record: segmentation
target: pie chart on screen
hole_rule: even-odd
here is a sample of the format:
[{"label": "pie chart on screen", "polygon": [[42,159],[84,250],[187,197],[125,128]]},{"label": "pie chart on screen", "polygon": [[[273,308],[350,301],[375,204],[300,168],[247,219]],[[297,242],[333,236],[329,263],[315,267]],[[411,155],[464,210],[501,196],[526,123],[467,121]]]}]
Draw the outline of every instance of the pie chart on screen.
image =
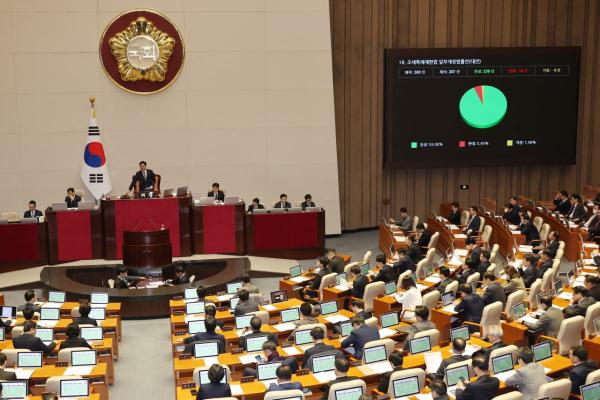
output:
[{"label": "pie chart on screen", "polygon": [[508,105],[506,97],[503,92],[494,86],[486,85],[481,85],[468,89],[462,96],[459,103],[459,109],[462,119],[469,125],[475,128],[482,129],[493,127],[502,121],[506,114]]}]

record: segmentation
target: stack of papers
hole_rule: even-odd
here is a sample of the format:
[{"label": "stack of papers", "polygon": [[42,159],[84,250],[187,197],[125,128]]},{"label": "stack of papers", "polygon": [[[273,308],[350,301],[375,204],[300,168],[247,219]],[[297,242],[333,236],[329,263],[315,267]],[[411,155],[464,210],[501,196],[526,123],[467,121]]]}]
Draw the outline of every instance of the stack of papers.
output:
[{"label": "stack of papers", "polygon": [[457,267],[462,265],[462,260],[460,258],[456,258],[454,257],[447,263],[452,266],[456,266]]},{"label": "stack of papers", "polygon": [[[54,328],[58,322],[59,321],[53,320],[41,320],[37,322],[37,324],[38,326],[44,328]],[[100,322],[99,320],[98,322]]]},{"label": "stack of papers", "polygon": [[333,315],[325,317],[325,319],[329,322],[333,324],[337,324],[336,323],[349,320],[349,318],[342,315],[336,314],[334,315]]},{"label": "stack of papers", "polygon": [[450,304],[450,305],[443,307],[442,310],[446,312],[455,313],[454,308],[455,310],[455,304]]},{"label": "stack of papers", "polygon": [[339,285],[338,285],[334,287],[336,289],[342,291],[346,291],[350,289],[347,285],[343,284]]},{"label": "stack of papers", "polygon": [[406,237],[404,236],[394,236],[395,241],[400,242],[404,242],[406,241]]},{"label": "stack of papers", "polygon": [[379,334],[381,339],[395,335],[397,333],[395,330],[388,328],[382,328],[384,329],[379,329]]},{"label": "stack of papers", "polygon": [[454,252],[454,256],[462,257],[466,257],[468,254],[468,250],[466,249],[455,249]]},{"label": "stack of papers", "polygon": [[292,323],[283,323],[272,326],[276,329],[276,330],[280,332],[293,330],[296,326]]},{"label": "stack of papers", "polygon": [[378,362],[360,366],[358,368],[363,374],[368,375],[378,374],[382,374],[386,372],[392,371],[393,369],[389,361],[381,361],[383,362]]},{"label": "stack of papers", "polygon": [[94,366],[72,366],[67,368],[63,374],[65,376],[75,375],[82,376],[90,375]]},{"label": "stack of papers", "polygon": [[315,345],[311,344],[307,344],[305,345],[297,346],[305,352],[309,349],[313,347]]},{"label": "stack of papers", "polygon": [[458,230],[460,229],[457,225],[451,224],[447,226],[449,227],[448,228],[451,230]]},{"label": "stack of papers", "polygon": [[232,396],[242,396],[243,394],[243,392],[241,388],[241,385],[238,385],[230,384],[230,388]]},{"label": "stack of papers", "polygon": [[517,230],[511,230],[510,232],[512,233],[510,234],[517,235],[521,234],[521,231]]},{"label": "stack of papers", "polygon": [[442,281],[441,280],[439,277],[440,276],[430,276],[426,278],[425,281],[428,282],[435,284],[436,284]]},{"label": "stack of papers", "polygon": [[465,348],[464,355],[467,356],[471,356],[477,351],[481,349],[481,347],[468,344],[467,345]]},{"label": "stack of papers", "polygon": [[301,283],[310,280],[310,279],[303,276],[300,276],[292,278],[290,280],[296,283]]},{"label": "stack of papers", "polygon": [[533,247],[528,245],[520,245],[518,250],[522,253],[532,253],[533,249]]},{"label": "stack of papers", "polygon": [[211,366],[214,364],[219,364],[218,359],[218,357],[203,357],[202,359],[204,362],[205,366]]},{"label": "stack of papers", "polygon": [[63,303],[46,302],[40,307],[43,308],[61,308],[63,304]]},{"label": "stack of papers", "polygon": [[186,317],[185,315],[184,322],[186,323],[192,321],[197,321],[206,319],[203,317],[205,316],[195,315],[187,315]]},{"label": "stack of papers", "polygon": [[269,311],[273,311],[277,310],[277,307],[273,305],[269,304],[262,306],[264,310]]},{"label": "stack of papers", "polygon": [[5,371],[8,372],[14,372],[16,375],[17,379],[22,380],[28,380],[35,371],[35,369],[30,369],[16,368],[12,369],[6,368]]},{"label": "stack of papers", "polygon": [[225,302],[230,300],[234,297],[233,296],[232,294],[224,294],[226,295],[217,296],[218,301],[221,302]]},{"label": "stack of papers", "polygon": [[442,353],[438,351],[439,352],[427,352],[423,354],[424,356],[426,367],[426,372],[429,373],[436,373],[439,368],[441,364],[442,360]]},{"label": "stack of papers", "polygon": [[598,249],[599,247],[599,245],[595,243],[583,243],[583,247],[586,248]]},{"label": "stack of papers", "polygon": [[93,304],[90,304],[92,308],[106,308],[108,304],[104,303],[98,304],[91,303]]},{"label": "stack of papers", "polygon": [[532,324],[537,324],[538,320],[528,315],[525,315],[521,320],[524,324],[524,322]]},{"label": "stack of papers", "polygon": [[[241,356],[239,356],[239,358],[240,362],[245,365],[255,363],[257,362],[256,358],[256,354],[245,354]],[[207,364],[206,364],[207,366],[209,365]]]},{"label": "stack of papers", "polygon": [[322,372],[313,374],[314,378],[315,378],[321,383],[327,383],[331,381],[336,379],[336,376],[334,371],[328,371],[326,372]]},{"label": "stack of papers", "polygon": [[281,349],[289,356],[292,356],[301,354],[302,352],[295,347],[286,347],[284,348]]},{"label": "stack of papers", "polygon": [[573,293],[567,292],[563,292],[557,297],[559,298],[567,300],[571,300],[573,296]]},{"label": "stack of papers", "polygon": [[511,370],[503,372],[493,375],[501,381],[504,382],[508,379],[515,374],[515,370]]},{"label": "stack of papers", "polygon": [[453,236],[458,239],[466,239],[467,237],[467,235],[463,234],[454,234]]}]

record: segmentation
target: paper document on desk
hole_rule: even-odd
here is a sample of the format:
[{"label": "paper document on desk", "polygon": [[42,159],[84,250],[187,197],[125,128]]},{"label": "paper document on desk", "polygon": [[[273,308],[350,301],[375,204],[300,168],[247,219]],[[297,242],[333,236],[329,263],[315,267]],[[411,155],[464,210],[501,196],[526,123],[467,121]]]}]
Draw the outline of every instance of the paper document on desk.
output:
[{"label": "paper document on desk", "polygon": [[328,371],[326,372],[322,372],[313,374],[313,377],[317,379],[320,383],[327,383],[337,378],[334,371]]},{"label": "paper document on desk", "polygon": [[305,352],[309,349],[313,347],[315,345],[311,344],[306,344],[308,345],[303,345],[297,346]]},{"label": "paper document on desk", "polygon": [[325,317],[325,319],[329,322],[333,324],[340,322],[349,320],[349,318],[342,315],[336,314],[337,315],[333,315]]},{"label": "paper document on desk", "polygon": [[61,308],[63,304],[64,303],[46,302],[40,307],[43,308]]},{"label": "paper document on desk", "polygon": [[53,320],[41,320],[37,322],[37,326],[44,328],[54,328],[58,322],[59,321]]},{"label": "paper document on desk", "polygon": [[256,354],[245,354],[238,357],[241,363],[245,365],[250,364],[256,363],[257,362],[256,358]]},{"label": "paper document on desk", "polygon": [[198,321],[206,319],[203,317],[205,316],[195,315],[189,315],[184,317],[184,322],[187,323],[191,321]]},{"label": "paper document on desk", "polygon": [[430,276],[426,278],[425,281],[428,282],[435,284],[436,284],[442,281],[441,280],[438,276]]},{"label": "paper document on desk", "polygon": [[106,303],[104,303],[96,304],[93,303],[89,305],[93,308],[106,308],[108,304]]},{"label": "paper document on desk", "polygon": [[515,370],[508,370],[510,371],[506,371],[493,375],[501,381],[504,382],[515,374]]},{"label": "paper document on desk", "polygon": [[295,347],[286,347],[284,348],[281,349],[289,356],[292,356],[302,354],[302,352]]},{"label": "paper document on desk", "polygon": [[406,237],[404,236],[394,236],[395,241],[400,242],[406,242]]},{"label": "paper document on desk", "polygon": [[454,258],[454,257],[447,263],[452,266],[456,266],[457,267],[462,265],[462,260],[459,258]]},{"label": "paper document on desk", "polygon": [[338,285],[334,287],[336,289],[342,291],[346,291],[350,289],[347,285],[341,284],[342,285]]},{"label": "paper document on desk", "polygon": [[599,247],[599,245],[595,243],[583,243],[583,247],[586,248],[598,249]]},{"label": "paper document on desk", "polygon": [[517,230],[518,228],[518,226],[517,225],[509,224],[508,226],[509,230]]},{"label": "paper document on desk", "polygon": [[466,239],[467,237],[467,235],[463,234],[454,234],[454,236],[453,234],[454,238],[461,239]]},{"label": "paper document on desk", "polygon": [[262,308],[267,311],[276,311],[277,309],[277,307],[273,305],[269,304],[265,305],[263,305]]},{"label": "paper document on desk", "polygon": [[451,230],[457,230],[461,229],[456,225],[454,224],[450,224],[449,226],[448,224],[448,228]]},{"label": "paper document on desk", "polygon": [[233,296],[232,294],[224,294],[226,295],[217,296],[218,301],[221,302],[225,302],[230,300],[234,297]]},{"label": "paper document on desk", "polygon": [[423,354],[425,359],[426,369],[427,373],[436,373],[440,366],[442,362],[442,353],[438,351],[436,352],[426,352]]},{"label": "paper document on desk", "polygon": [[528,245],[520,245],[518,249],[519,252],[524,253],[532,253],[533,249],[533,247]]},{"label": "paper document on desk", "polygon": [[193,298],[189,299],[185,299],[183,300],[186,304],[188,303],[197,302],[200,300],[197,298]]},{"label": "paper document on desk", "polygon": [[392,371],[393,369],[389,361],[384,361],[382,362],[378,362],[360,366],[358,367],[361,372],[366,375],[382,374],[386,372]]},{"label": "paper document on desk", "polygon": [[383,329],[379,329],[379,334],[381,339],[395,335],[397,333],[395,330],[388,328],[381,328]]},{"label": "paper document on desk", "polygon": [[443,311],[451,313],[455,313],[455,304],[451,304],[449,305],[445,306],[442,308],[442,312]]},{"label": "paper document on desk", "polygon": [[279,324],[272,326],[279,332],[289,331],[295,329],[296,326],[292,323],[283,323]]},{"label": "paper document on desk", "polygon": [[468,254],[468,250],[466,249],[455,249],[454,252],[454,256],[462,257],[466,257]]},{"label": "paper document on desk", "polygon": [[564,292],[557,296],[557,297],[561,299],[570,300],[572,299],[573,295],[573,293],[568,292]]},{"label": "paper document on desk", "polygon": [[13,370],[7,368],[5,371],[9,372],[11,371],[15,373],[18,380],[29,380],[34,372],[35,372],[35,369],[29,369],[17,368],[11,369]]},{"label": "paper document on desk", "polygon": [[309,278],[303,276],[300,276],[292,278],[290,280],[296,283],[301,283],[310,280]]},{"label": "paper document on desk", "polygon": [[510,230],[510,231],[512,235],[517,235],[521,234],[521,231],[519,230]]},{"label": "paper document on desk", "polygon": [[232,396],[242,396],[243,394],[243,392],[241,388],[241,385],[230,384],[230,389]]},{"label": "paper document on desk", "polygon": [[539,320],[528,315],[527,315],[522,318],[522,322],[525,323],[533,324],[537,324],[538,321]]},{"label": "paper document on desk", "polygon": [[205,366],[211,366],[214,364],[219,364],[218,357],[202,357],[204,358],[200,358],[204,361]]},{"label": "paper document on desk", "polygon": [[426,393],[428,394],[417,394],[414,396],[418,399],[416,400],[433,400],[431,393]]},{"label": "paper document on desk", "polygon": [[69,367],[64,371],[63,376],[72,376],[70,375],[86,376],[90,375],[94,366],[72,366],[70,367]]},{"label": "paper document on desk", "polygon": [[472,356],[472,354],[481,349],[481,348],[482,347],[478,346],[467,344],[466,348],[465,346],[464,355],[467,356]]}]

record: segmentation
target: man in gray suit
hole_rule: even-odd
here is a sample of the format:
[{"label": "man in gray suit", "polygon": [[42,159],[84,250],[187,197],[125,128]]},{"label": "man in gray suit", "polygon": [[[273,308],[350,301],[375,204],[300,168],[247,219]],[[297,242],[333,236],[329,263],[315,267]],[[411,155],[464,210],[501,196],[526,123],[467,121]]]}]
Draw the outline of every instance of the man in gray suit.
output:
[{"label": "man in gray suit", "polygon": [[393,220],[395,219],[390,218],[390,222],[397,225],[400,229],[406,233],[412,229],[412,218],[408,215],[408,211],[405,207],[401,207],[400,210],[400,216],[398,220]]},{"label": "man in gray suit", "polygon": [[245,314],[258,311],[258,304],[249,301],[249,293],[246,289],[242,289],[238,291],[239,301],[234,310],[234,315],[238,316],[241,315],[245,315]]},{"label": "man in gray suit", "polygon": [[539,306],[543,311],[536,324],[524,321],[525,325],[532,330],[541,332],[541,334],[552,337],[556,337],[564,317],[562,311],[552,305],[552,300],[550,296],[542,296],[539,302]]},{"label": "man in gray suit", "polygon": [[410,341],[416,333],[432,329],[436,329],[436,325],[432,322],[428,320],[429,316],[429,310],[427,307],[419,305],[420,306],[416,306],[415,311],[416,322],[410,326],[406,340],[404,346],[404,350],[409,350],[409,345]]},{"label": "man in gray suit", "polygon": [[259,293],[259,291],[258,287],[251,283],[249,274],[244,274],[241,276],[242,288],[240,289],[244,289],[250,293]]},{"label": "man in gray suit", "polygon": [[0,353],[0,380],[3,381],[12,381],[17,379],[15,372],[13,372],[5,371],[6,361],[7,361],[7,357],[4,353]]},{"label": "man in gray suit", "polygon": [[516,386],[523,396],[525,400],[533,400],[538,398],[537,394],[541,385],[548,382],[543,366],[534,362],[534,357],[533,352],[530,348],[522,347],[518,350],[517,358],[520,368],[516,369],[514,374],[505,381],[506,387]]},{"label": "man in gray suit", "polygon": [[485,273],[483,277],[483,282],[486,287],[485,291],[483,295],[483,302],[485,306],[486,306],[495,302],[502,302],[503,306],[506,302],[506,296],[502,287],[496,280],[496,276],[491,273]]}]

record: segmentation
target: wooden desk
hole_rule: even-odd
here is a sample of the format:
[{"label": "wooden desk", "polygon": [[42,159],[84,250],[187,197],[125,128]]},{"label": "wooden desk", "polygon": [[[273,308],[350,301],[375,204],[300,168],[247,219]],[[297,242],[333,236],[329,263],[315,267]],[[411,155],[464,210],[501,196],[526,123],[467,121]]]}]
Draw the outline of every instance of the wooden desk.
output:
[{"label": "wooden desk", "polygon": [[431,312],[430,320],[435,324],[440,333],[439,342],[446,342],[450,340],[451,318],[456,315],[456,314],[445,311],[441,309],[432,309]]},{"label": "wooden desk", "polygon": [[192,205],[192,240],[193,250],[195,254],[244,254],[244,224],[245,206],[243,202],[235,205]]},{"label": "wooden desk", "polygon": [[[403,308],[397,301],[393,295],[388,295],[380,297],[374,299],[373,310],[373,315],[378,318],[381,314],[395,310],[399,311]],[[430,291],[435,288],[436,284],[426,281],[420,280],[416,282],[425,287],[421,289],[422,294],[426,293]]]},{"label": "wooden desk", "polygon": [[45,214],[45,218],[48,224],[48,242],[49,264],[55,264],[69,261],[82,260],[100,259],[104,258],[104,247],[103,238],[104,232],[102,220],[102,216],[100,210],[77,210],[55,211],[48,209]]},{"label": "wooden desk", "polygon": [[[305,272],[299,277],[287,279],[281,279],[279,282],[279,290],[284,290],[288,293],[288,298],[299,298],[300,294],[298,290],[294,290],[294,287],[303,287],[307,286],[311,283],[314,278],[314,273]],[[300,283],[294,280],[299,278],[303,279]]]},{"label": "wooden desk", "polygon": [[[47,365],[40,368],[36,369],[29,380],[30,392],[34,395],[40,396],[45,391],[46,380],[51,377],[58,376],[63,376],[67,368],[68,367],[57,367],[54,365]],[[90,379],[90,386],[93,387],[94,392],[98,394],[101,400],[108,400],[107,364],[101,363],[94,367],[89,375],[82,376]]]},{"label": "wooden desk", "polygon": [[387,259],[391,256],[390,248],[392,245],[397,249],[408,247],[405,234],[399,229],[391,229],[388,225],[380,224],[379,227],[379,249],[385,254]]},{"label": "wooden desk", "polygon": [[24,267],[30,267],[48,264],[48,228],[47,223],[10,223],[8,224],[0,224],[0,272],[5,272],[18,270]]},{"label": "wooden desk", "polygon": [[[79,398],[77,399],[84,400],[82,399],[91,400],[100,400],[100,395],[97,393],[92,393],[87,397]],[[42,400],[42,397],[40,396],[29,396],[28,399],[31,400]]]},{"label": "wooden desk", "polygon": [[600,358],[600,336],[597,336],[593,338],[587,338],[583,340],[583,345],[588,351],[588,358],[594,360],[599,360]]}]

